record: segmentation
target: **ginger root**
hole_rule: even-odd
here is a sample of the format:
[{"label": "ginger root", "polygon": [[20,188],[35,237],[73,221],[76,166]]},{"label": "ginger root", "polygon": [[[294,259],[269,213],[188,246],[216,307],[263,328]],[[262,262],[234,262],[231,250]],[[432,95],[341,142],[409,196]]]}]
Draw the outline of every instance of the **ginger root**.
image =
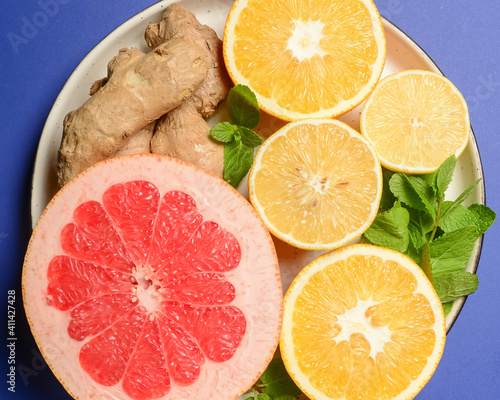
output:
[{"label": "ginger root", "polygon": [[63,136],[58,155],[58,182],[61,187],[79,173],[96,162],[109,158],[125,145],[129,139],[143,128],[179,105],[196,91],[206,78],[210,65],[206,58],[206,51],[189,39],[172,39],[160,45],[146,55],[136,48],[120,50],[119,54],[108,63],[108,77],[95,83],[91,90],[92,96],[78,109],[69,113],[65,118]]},{"label": "ginger root", "polygon": [[198,165],[219,176],[223,174],[223,158],[224,146],[210,138],[210,126],[204,119],[213,115],[218,104],[227,97],[231,84],[224,66],[222,55],[222,42],[213,29],[200,23],[192,13],[179,4],[173,3],[166,8],[160,22],[156,24],[150,24],[147,28],[145,34],[146,41],[150,47],[156,48],[166,41],[176,38],[190,38],[202,48],[210,66],[207,76],[196,92],[183,103],[168,113],[159,120],[153,137],[151,141],[151,152],[158,154],[173,156]]},{"label": "ginger root", "polygon": [[137,154],[150,153],[150,144],[157,122],[158,121],[154,121],[143,128],[129,138],[127,140],[111,157],[116,157],[124,155]]},{"label": "ginger root", "polygon": [[220,177],[222,176],[224,164],[223,160],[224,152],[224,146],[208,137],[210,127],[207,123],[201,116],[195,107],[189,104],[184,104],[168,113],[159,120],[151,143],[151,153],[166,155],[193,163],[215,174]]}]

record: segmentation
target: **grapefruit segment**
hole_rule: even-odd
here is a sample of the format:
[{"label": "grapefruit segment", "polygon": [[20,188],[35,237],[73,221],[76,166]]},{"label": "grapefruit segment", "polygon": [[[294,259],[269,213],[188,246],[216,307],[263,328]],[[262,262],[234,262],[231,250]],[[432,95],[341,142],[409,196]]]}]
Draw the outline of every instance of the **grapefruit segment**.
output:
[{"label": "grapefruit segment", "polygon": [[133,268],[133,264],[125,247],[114,227],[108,215],[101,204],[95,201],[90,201],[84,203],[75,209],[73,216],[73,222],[66,225],[61,233],[61,247],[66,254],[73,257],[93,262],[126,272],[130,272]]},{"label": "grapefruit segment", "polygon": [[147,259],[152,236],[155,219],[157,214],[160,197],[158,190],[152,183],[144,181],[133,181],[122,184],[112,185],[103,195],[103,206],[111,219],[130,255],[136,264],[144,265]]},{"label": "grapefruit segment", "polygon": [[216,223],[212,221],[204,221],[190,238],[187,244],[180,249],[178,253],[170,259],[167,265],[163,265],[157,271],[156,275],[160,282],[174,282],[183,278],[189,275],[204,272],[227,272],[236,268],[240,262],[241,256],[241,251],[238,242],[232,234],[224,230]]},{"label": "grapefruit segment", "polygon": [[137,306],[137,303],[133,302],[134,294],[112,294],[93,298],[75,307],[71,312],[71,320],[68,327],[68,333],[73,339],[81,341],[91,335],[96,335],[113,324],[117,320]]},{"label": "grapefruit segment", "polygon": [[193,383],[198,377],[201,371],[201,367],[205,360],[203,353],[193,337],[187,333],[184,329],[180,328],[177,324],[160,313],[157,319],[164,351],[167,357],[168,363],[168,367],[172,380],[181,385],[188,385]]},{"label": "grapefruit segment", "polygon": [[212,221],[207,221],[203,223],[190,240],[185,252],[181,256],[204,271],[226,272],[236,268],[240,261],[241,255],[241,251],[235,236],[221,228],[218,224]]},{"label": "grapefruit segment", "polygon": [[162,304],[163,308],[162,311],[167,317],[175,321],[195,338],[200,346],[205,356],[212,361],[221,362],[229,360],[234,354],[241,342],[246,329],[246,320],[244,315],[237,307],[231,306],[209,307],[203,307],[177,302],[167,301]]},{"label": "grapefruit segment", "polygon": [[90,298],[114,292],[130,292],[132,287],[130,280],[130,276],[119,271],[115,271],[92,263],[65,256],[56,256],[51,260],[48,268],[47,275],[49,282],[47,289],[47,303],[56,308],[62,310],[67,310]]},{"label": "grapefruit segment", "polygon": [[137,155],[111,159],[90,168],[64,187],[49,204],[35,229],[27,251],[23,273],[23,296],[27,316],[40,349],[52,370],[74,398],[164,399],[175,400],[206,397],[232,400],[246,391],[259,377],[273,356],[281,329],[282,295],[278,263],[272,239],[250,204],[222,180],[193,165],[166,157],[151,155]]},{"label": "grapefruit segment", "polygon": [[97,382],[102,385],[109,386],[116,385],[122,378],[128,363],[134,351],[137,342],[147,317],[145,308],[141,307],[135,307],[131,312],[125,315],[109,328],[82,346],[79,357],[80,363],[83,369]]},{"label": "grapefruit segment", "polygon": [[148,399],[155,399],[164,396],[170,390],[170,376],[168,371],[164,354],[162,350],[160,336],[158,326],[156,321],[148,319],[145,323],[140,337],[137,342],[134,352],[128,364],[128,367],[123,378],[123,390],[133,399],[145,400]]},{"label": "grapefruit segment", "polygon": [[185,193],[178,191],[170,191],[162,199],[158,213],[154,231],[148,263],[155,270],[159,269],[165,265],[165,261],[167,261],[181,249],[203,221],[203,218],[197,209],[196,204],[192,197]]},{"label": "grapefruit segment", "polygon": [[161,288],[164,293],[164,297],[182,302],[199,305],[219,305],[231,303],[235,298],[235,288],[231,283],[225,280],[225,276],[221,274],[211,273],[199,273],[187,276],[171,284],[167,284]]}]

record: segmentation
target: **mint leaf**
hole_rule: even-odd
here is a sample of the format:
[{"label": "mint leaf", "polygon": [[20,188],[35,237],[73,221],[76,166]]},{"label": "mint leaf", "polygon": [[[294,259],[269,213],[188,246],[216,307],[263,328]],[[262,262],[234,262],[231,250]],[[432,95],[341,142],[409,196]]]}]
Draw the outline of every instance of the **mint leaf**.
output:
[{"label": "mint leaf", "polygon": [[445,192],[452,180],[454,170],[456,165],[457,159],[455,155],[452,155],[445,160],[437,170],[436,179],[436,183],[437,193],[439,197],[444,197]]},{"label": "mint leaf", "polygon": [[473,204],[467,208],[468,210],[477,216],[477,226],[479,231],[479,235],[484,234],[494,222],[496,218],[496,213],[488,207],[484,205],[480,204]]},{"label": "mint leaf", "polygon": [[260,393],[256,391],[254,387],[253,387],[246,393],[252,393],[252,397],[247,397],[247,400],[273,400],[270,396],[264,393]]},{"label": "mint leaf", "polygon": [[249,171],[253,161],[254,153],[254,149],[245,145],[239,140],[233,140],[224,146],[224,179],[232,186],[236,188]]},{"label": "mint leaf", "polygon": [[480,204],[474,204],[468,207],[468,208],[462,205],[456,205],[452,208],[453,202],[443,202],[443,207],[446,211],[441,219],[439,226],[443,231],[448,232],[472,225],[478,227],[478,237],[485,233],[488,228],[494,223],[497,214],[487,206]]},{"label": "mint leaf", "polygon": [[459,205],[463,203],[465,200],[472,192],[481,180],[481,178],[477,180],[472,184],[454,201],[451,204],[446,210],[441,213],[442,217],[443,217],[454,208]]},{"label": "mint leaf", "polygon": [[270,396],[265,393],[258,393],[256,397],[252,397],[251,399],[260,400],[273,400]]},{"label": "mint leaf", "polygon": [[440,213],[440,218],[443,219],[446,214],[451,208],[454,202],[452,201],[442,201]]},{"label": "mint leaf", "polygon": [[252,130],[243,126],[241,126],[238,128],[242,143],[247,146],[253,148],[258,146],[263,143],[263,139],[257,134]]},{"label": "mint leaf", "polygon": [[238,129],[238,127],[228,122],[220,122],[211,128],[210,133],[212,137],[218,141],[226,143],[230,142],[233,138],[235,133]]},{"label": "mint leaf", "polygon": [[391,208],[395,202],[396,198],[391,191],[389,186],[389,182],[391,175],[392,177],[392,172],[389,171],[384,169],[383,172],[383,187],[381,199],[379,205],[379,209],[382,210],[386,210]]},{"label": "mint leaf", "polygon": [[422,179],[433,189],[434,193],[438,194],[436,193],[438,192],[437,185],[437,171],[434,171],[436,172],[425,174],[420,175],[418,176]]},{"label": "mint leaf", "polygon": [[240,84],[235,86],[230,89],[227,99],[227,103],[229,116],[233,124],[246,127],[252,129],[258,124],[260,117],[260,111],[256,96],[249,87]]},{"label": "mint leaf", "polygon": [[247,86],[241,85],[237,85],[230,89],[227,100],[227,105],[229,116],[233,124],[226,122],[219,123],[212,128],[210,132],[212,137],[219,141],[226,143],[224,147],[224,179],[230,184],[236,188],[249,171],[253,162],[254,154],[254,148],[262,143],[262,139],[254,132],[250,129],[258,124],[260,117],[260,111],[255,94]]},{"label": "mint leaf", "polygon": [[[407,205],[418,210],[427,211],[435,218],[437,213],[435,208],[429,203],[427,189],[429,186],[425,186],[421,183],[426,181],[422,179],[418,180],[410,180],[404,173],[395,173],[389,181],[389,185],[392,192],[398,199]],[[418,189],[425,188],[425,194]]]},{"label": "mint leaf", "polygon": [[411,258],[420,266],[422,262],[422,248],[425,243],[425,240],[420,229],[414,223],[410,221],[408,227],[408,231],[410,240],[407,252],[405,254]]},{"label": "mint leaf", "polygon": [[442,303],[443,309],[445,316],[449,315],[449,314],[452,310],[452,309],[454,302],[448,302],[446,303]]},{"label": "mint leaf", "polygon": [[433,208],[431,209],[436,210],[438,205],[438,199],[435,195],[434,189],[423,179],[419,177],[413,176],[409,176],[408,179],[412,185],[417,191],[417,193],[421,198],[424,203],[428,203]]},{"label": "mint leaf", "polygon": [[262,388],[264,393],[268,395],[273,399],[279,399],[286,400],[287,396],[291,396],[290,400],[298,396],[302,393],[288,374],[281,358],[274,358],[261,376],[257,386]]},{"label": "mint leaf", "polygon": [[459,298],[475,292],[478,286],[478,279],[477,275],[467,272],[459,272],[457,273],[446,274],[439,277],[434,280],[434,287],[440,298],[441,302],[445,303],[453,301]]},{"label": "mint leaf", "polygon": [[422,248],[422,250],[421,267],[424,272],[428,278],[430,282],[433,282],[433,276],[431,260],[430,255],[430,248],[429,243],[425,242]]},{"label": "mint leaf", "polygon": [[389,186],[391,191],[395,197],[407,205],[416,209],[425,210],[425,206],[421,202],[420,198],[408,180],[408,178],[405,174],[401,173],[395,173],[389,181]]},{"label": "mint leaf", "polygon": [[422,233],[422,231],[420,227],[415,224],[415,222],[411,221],[408,226],[408,231],[411,245],[412,244],[416,250],[420,250],[426,241]]},{"label": "mint leaf", "polygon": [[480,219],[478,215],[471,211],[466,207],[462,205],[458,205],[452,209],[448,212],[440,219],[439,226],[444,232],[449,232],[469,226],[475,226],[479,228],[480,223]]},{"label": "mint leaf", "polygon": [[365,232],[363,236],[365,239],[372,243],[382,247],[386,247],[403,253],[407,251],[409,242],[408,226],[410,219],[408,211],[404,208],[398,207],[385,212],[378,214],[370,227]]},{"label": "mint leaf", "polygon": [[416,225],[419,229],[423,235],[429,233],[433,230],[435,222],[433,217],[426,211],[421,211],[411,208],[408,209],[410,216],[410,221]]},{"label": "mint leaf", "polygon": [[411,258],[414,262],[420,266],[422,261],[422,254],[421,250],[415,248],[415,246],[410,241],[407,252],[405,254]]},{"label": "mint leaf", "polygon": [[425,181],[433,190],[435,194],[439,197],[443,197],[446,190],[451,182],[456,164],[457,160],[456,156],[452,155],[441,164],[439,168],[435,172],[427,174],[420,175],[419,177]]},{"label": "mint leaf", "polygon": [[462,271],[465,267],[474,247],[476,239],[478,238],[478,229],[473,225],[468,227],[445,233],[444,235],[434,240],[430,244],[430,254],[432,266],[432,271],[435,278],[450,273]]}]

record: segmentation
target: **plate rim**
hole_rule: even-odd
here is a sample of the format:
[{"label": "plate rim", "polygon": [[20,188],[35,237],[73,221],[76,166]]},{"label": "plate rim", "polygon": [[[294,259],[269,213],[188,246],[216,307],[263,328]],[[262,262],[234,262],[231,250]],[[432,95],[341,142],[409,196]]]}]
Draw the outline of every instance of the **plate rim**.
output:
[{"label": "plate rim", "polygon": [[[35,217],[33,211],[36,205],[37,200],[34,196],[35,188],[36,168],[44,154],[41,153],[40,145],[45,138],[44,134],[54,118],[56,105],[61,98],[61,94],[65,92],[86,60],[92,57],[93,53],[97,51],[102,44],[112,40],[117,36],[121,35],[123,31],[127,31],[129,22],[147,18],[176,1],[174,0],[163,0],[155,3],[136,13],[115,28],[95,44],[89,52],[79,61],[77,66],[73,70],[60,90],[50,109],[41,132],[33,165],[31,177],[30,204],[30,212],[31,230],[34,230],[38,221]],[[393,22],[381,15],[385,31],[387,27],[404,39],[406,43],[410,45],[431,65],[440,73],[444,76],[446,76],[429,54],[414,40],[402,29]],[[484,174],[483,164],[479,149],[472,124],[470,124],[471,133],[468,146],[471,146],[473,157],[477,162],[475,166],[477,167],[477,172],[481,178],[481,182],[478,186],[480,190],[479,195],[480,203],[486,206],[486,188]],[[456,300],[450,313],[447,317],[447,334],[454,325],[464,306],[468,296]],[[473,265],[472,273],[477,274],[477,271],[481,257],[484,237],[484,233],[476,242],[473,252],[471,256]],[[177,3],[182,3],[182,0],[178,0]]]}]

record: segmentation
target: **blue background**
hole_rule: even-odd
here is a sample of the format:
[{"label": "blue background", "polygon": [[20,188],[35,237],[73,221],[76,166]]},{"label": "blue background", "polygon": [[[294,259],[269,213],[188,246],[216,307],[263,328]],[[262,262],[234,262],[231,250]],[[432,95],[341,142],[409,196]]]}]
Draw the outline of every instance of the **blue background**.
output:
[{"label": "blue background", "polygon": [[[23,313],[20,284],[23,257],[31,231],[29,204],[33,163],[40,135],[46,118],[56,97],[70,74],[84,56],[108,33],[139,11],[155,2],[150,0],[57,0],[60,6],[44,23],[41,4],[53,0],[2,0],[0,10],[0,164],[0,312],[2,324],[0,328],[0,399],[70,399],[40,357]],[[498,174],[500,167],[500,0],[467,1],[447,0],[420,0],[416,1],[374,0],[380,12],[410,36],[423,48],[464,95],[469,104],[472,123],[483,162],[488,206],[500,212],[500,192]],[[485,234],[478,272],[480,284],[478,291],[468,299],[448,338],[443,358],[431,380],[416,398],[420,399],[500,399],[500,280],[498,257],[500,221]],[[7,290],[16,290],[16,330],[17,340],[16,355],[17,373],[15,394],[7,390]],[[14,47],[9,39],[14,34],[21,36],[25,21],[40,18],[40,28],[22,43]]]}]

